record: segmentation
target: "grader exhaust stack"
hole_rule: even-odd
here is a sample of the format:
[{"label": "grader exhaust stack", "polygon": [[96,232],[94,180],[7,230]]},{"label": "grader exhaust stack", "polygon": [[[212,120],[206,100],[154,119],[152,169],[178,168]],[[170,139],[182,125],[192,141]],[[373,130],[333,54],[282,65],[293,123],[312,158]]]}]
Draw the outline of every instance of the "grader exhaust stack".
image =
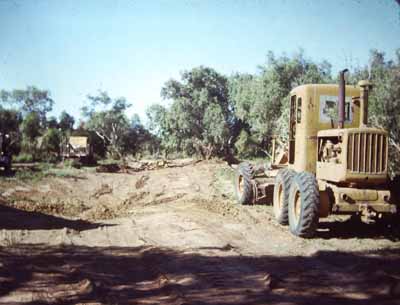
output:
[{"label": "grader exhaust stack", "polygon": [[348,70],[349,69],[345,69],[341,71],[340,70],[339,79],[339,87],[338,106],[338,126],[339,130],[344,128],[345,116],[345,84],[345,74]]}]

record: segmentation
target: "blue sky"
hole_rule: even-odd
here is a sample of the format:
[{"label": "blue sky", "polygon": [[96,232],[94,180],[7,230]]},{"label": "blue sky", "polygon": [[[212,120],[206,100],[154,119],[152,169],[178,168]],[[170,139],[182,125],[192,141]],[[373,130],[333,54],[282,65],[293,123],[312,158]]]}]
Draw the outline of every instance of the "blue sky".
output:
[{"label": "blue sky", "polygon": [[341,68],[368,64],[369,49],[375,48],[385,52],[388,58],[393,58],[396,49],[400,47],[400,6],[393,0],[378,0],[262,1],[171,1],[88,1],[0,0],[0,89],[23,88],[30,84],[50,91],[55,103],[53,114],[58,115],[63,109],[78,117],[86,95],[96,93],[98,89],[105,90],[113,97],[125,96],[132,104],[130,113],[137,112],[144,120],[146,108],[153,103],[161,102],[160,89],[169,78],[179,78],[181,71],[200,65],[210,66],[227,75],[236,72],[257,72],[257,65],[264,63],[269,49],[279,56],[284,52],[289,55],[303,48],[307,56],[317,61],[327,60],[332,63],[334,74]]}]

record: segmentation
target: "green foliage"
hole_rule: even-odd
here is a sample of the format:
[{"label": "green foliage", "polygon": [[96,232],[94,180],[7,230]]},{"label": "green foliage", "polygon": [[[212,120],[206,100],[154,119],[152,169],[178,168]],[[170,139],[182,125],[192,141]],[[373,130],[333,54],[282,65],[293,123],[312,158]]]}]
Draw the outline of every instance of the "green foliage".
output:
[{"label": "green foliage", "polygon": [[147,153],[153,154],[158,143],[156,137],[149,132],[142,124],[139,117],[136,115],[134,115],[130,122],[130,126],[125,133],[124,132],[121,139],[122,145],[122,151],[125,153],[129,153],[133,155]]},{"label": "green foliage", "polygon": [[16,110],[10,109],[4,109],[0,107],[0,132],[3,133],[7,133],[18,132],[19,128],[19,126],[22,122],[22,118],[21,113]]},{"label": "green foliage", "polygon": [[113,99],[108,96],[107,92],[100,91],[97,96],[88,95],[87,97],[91,104],[82,108],[83,115],[87,117],[88,119],[85,126],[88,130],[95,132],[97,136],[101,138],[105,147],[107,147],[109,153],[114,157],[120,157],[124,154],[122,138],[129,129],[129,122],[127,117],[125,114],[125,110],[131,106],[124,98]]},{"label": "green foliage", "polygon": [[32,154],[26,153],[22,153],[17,155],[13,158],[14,163],[15,162],[20,163],[30,163],[34,161]]},{"label": "green foliage", "polygon": [[[328,62],[316,63],[305,57],[301,49],[300,52],[291,57],[283,56],[277,57],[270,51],[267,56],[267,63],[259,67],[259,73],[255,75],[243,74],[235,74],[229,80],[229,92],[235,113],[236,117],[241,120],[243,125],[248,127],[248,131],[252,137],[257,141],[262,149],[269,149],[270,140],[272,135],[285,135],[280,139],[283,143],[287,140],[288,126],[282,122],[282,114],[287,112],[289,105],[289,94],[292,89],[300,84],[315,83],[328,83],[332,82],[331,73],[330,71],[331,67]],[[281,127],[285,127],[284,131]]]},{"label": "green foliage", "polygon": [[46,121],[46,114],[51,111],[54,103],[50,96],[50,92],[47,90],[42,90],[37,88],[33,86],[29,86],[25,89],[17,89],[10,91],[1,90],[0,94],[0,98],[3,103],[11,104],[19,106],[24,116],[32,112],[38,113],[41,122],[43,125]]},{"label": "green foliage", "polygon": [[46,127],[49,128],[53,129],[58,128],[58,122],[56,117],[53,116],[49,118],[46,123]]},{"label": "green foliage", "polygon": [[23,169],[21,170],[16,171],[15,177],[19,180],[32,182],[36,182],[39,181],[45,177],[45,176],[42,171],[39,170]]},{"label": "green foliage", "polygon": [[60,116],[59,119],[59,128],[61,128],[61,130],[65,132],[68,131],[72,131],[75,121],[74,117],[69,114],[65,111],[63,111]]},{"label": "green foliage", "polygon": [[142,125],[138,116],[134,115],[130,121],[124,112],[131,106],[124,98],[111,99],[106,92],[101,92],[96,96],[87,96],[91,104],[82,109],[83,113],[88,119],[85,126],[88,130],[94,132],[102,141],[104,146],[107,150],[111,157],[116,159],[121,158],[129,154],[134,154],[138,153],[141,147],[146,143],[152,139],[151,135]]},{"label": "green foliage", "polygon": [[27,114],[24,119],[21,125],[22,137],[21,148],[23,153],[28,153],[32,155],[35,160],[38,158],[38,138],[41,134],[40,128],[41,130],[40,118],[39,114],[35,112],[30,112],[32,113]]},{"label": "green foliage", "polygon": [[[80,122],[78,130],[74,130],[75,119],[66,112],[62,112],[58,120],[54,117],[46,118],[54,103],[49,92],[32,86],[22,90],[0,91],[0,132],[9,133],[14,146],[13,152],[18,153],[21,147],[22,153],[15,159],[30,161],[37,160],[39,156],[38,146],[42,147],[42,156],[54,156],[58,155],[61,138],[67,135],[77,135],[88,136],[96,157],[105,157],[107,152],[111,158],[124,158],[127,154],[138,155],[164,153],[165,156],[173,156],[196,155],[205,158],[228,156],[233,150],[242,158],[253,158],[271,150],[271,137],[278,134],[278,145],[286,147],[288,139],[289,101],[290,90],[299,85],[310,83],[337,83],[337,79],[331,77],[331,65],[325,61],[318,63],[306,57],[301,50],[292,56],[283,55],[277,56],[269,52],[265,63],[253,74],[236,73],[228,78],[207,67],[202,66],[183,72],[179,80],[171,79],[164,84],[160,95],[167,101],[167,106],[156,104],[147,109],[148,128],[144,127],[137,115],[128,119],[126,112],[130,105],[125,98],[112,98],[103,90],[92,96],[87,96],[87,105],[81,109],[85,120]],[[389,151],[390,168],[392,173],[400,172],[400,48],[394,60],[387,60],[384,53],[375,50],[371,51],[369,66],[355,68],[348,76],[348,83],[355,84],[360,80],[369,78],[375,87],[370,95],[369,124],[389,131],[390,146]]]},{"label": "green foliage", "polygon": [[163,106],[158,104],[153,104],[146,110],[146,114],[148,119],[148,127],[151,132],[156,136],[156,138],[160,139],[159,148],[160,150],[164,151],[166,155],[175,150],[174,139],[175,141],[173,129],[171,125],[172,117],[170,121],[171,113]]},{"label": "green foliage", "polygon": [[243,129],[240,133],[239,137],[235,143],[235,147],[237,154],[240,158],[245,158],[254,157],[257,153],[258,149],[258,145],[257,144],[251,137],[247,131]]},{"label": "green foliage", "polygon": [[[288,144],[289,138],[289,124],[290,108],[286,106],[284,106],[283,108],[282,106],[282,111],[280,117],[277,119],[276,124],[276,130],[277,130],[276,134],[278,135],[277,140],[277,144],[279,148],[284,150]],[[288,99],[289,101],[289,96]]]},{"label": "green foliage", "polygon": [[75,178],[82,178],[82,170],[74,168],[70,166],[65,166],[61,168],[52,164],[46,163],[40,163],[35,165],[35,167],[29,168],[18,169],[15,176],[19,180],[34,182],[39,181],[47,177],[52,177]]},{"label": "green foliage", "polygon": [[47,170],[43,171],[43,176],[51,176],[65,178],[73,178],[77,179],[82,178],[82,169],[80,169],[80,166],[70,166],[72,167],[56,168],[54,167]]},{"label": "green foliage", "polygon": [[171,80],[167,81],[161,91],[161,96],[165,99],[171,100],[172,104],[168,109],[160,105],[154,105],[148,109],[147,113],[150,123],[150,128],[160,136],[162,146],[167,154],[172,151],[176,151],[185,153],[189,155],[196,154],[204,158],[209,158],[215,156],[223,155],[228,145],[230,130],[230,125],[233,120],[233,116],[230,108],[227,82],[227,78],[221,75],[211,68],[201,66],[182,73],[181,81]]},{"label": "green foliage", "polygon": [[[59,128],[59,124],[55,117],[46,118],[47,113],[51,111],[54,103],[48,90],[42,90],[33,86],[29,86],[25,89],[15,89],[10,91],[0,90],[0,128],[3,132],[10,133],[12,154],[18,154],[22,148],[21,160],[24,160],[29,155],[29,159],[37,160],[40,155],[39,146],[46,145],[44,152],[55,151],[57,145],[54,141],[56,132],[54,130]],[[61,117],[61,126],[71,126],[70,121],[74,119],[70,117],[65,118],[64,112]],[[43,139],[39,137],[43,134],[47,135]]]},{"label": "green foliage", "polygon": [[42,153],[44,153],[46,157],[54,156],[58,157],[60,152],[60,148],[62,137],[61,131],[57,129],[53,128],[49,128],[43,136],[41,146]]},{"label": "green foliage", "polygon": [[40,129],[41,129],[40,121],[40,117],[38,113],[36,112],[30,112],[30,113],[26,115],[22,123],[22,133],[24,138],[33,142],[37,137],[41,135]]},{"label": "green foliage", "polygon": [[75,168],[73,169],[78,169],[82,168],[83,164],[79,158],[70,158],[72,159],[67,159],[63,161],[63,168],[66,169],[70,169]]}]

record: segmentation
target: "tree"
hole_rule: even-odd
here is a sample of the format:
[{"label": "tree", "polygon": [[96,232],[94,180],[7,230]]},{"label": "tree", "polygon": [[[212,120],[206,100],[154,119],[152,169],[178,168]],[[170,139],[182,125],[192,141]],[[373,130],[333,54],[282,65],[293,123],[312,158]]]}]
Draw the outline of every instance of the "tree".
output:
[{"label": "tree", "polygon": [[240,133],[238,138],[235,144],[236,151],[238,156],[242,158],[246,158],[255,156],[258,150],[257,143],[252,139],[247,131],[243,129]]},{"label": "tree", "polygon": [[206,159],[215,156],[225,155],[228,144],[230,135],[230,125],[233,120],[232,112],[230,108],[228,95],[227,78],[221,75],[211,68],[201,66],[182,73],[181,81],[174,80],[172,79],[166,82],[161,92],[161,96],[172,101],[172,105],[168,108],[158,105],[154,105],[148,109],[147,113],[150,123],[151,128],[161,137],[163,147],[167,150],[174,147],[176,151],[185,153],[190,155],[195,153]]},{"label": "tree", "polygon": [[39,114],[35,112],[31,112],[26,115],[22,122],[21,128],[22,132],[22,144],[21,144],[23,152],[32,155],[34,159],[37,157],[37,139],[41,134],[40,130],[41,126],[41,122]]},{"label": "tree", "polygon": [[313,83],[328,83],[332,82],[331,73],[331,66],[328,62],[316,63],[304,56],[304,52],[301,50],[291,57],[283,56],[277,57],[270,51],[267,56],[267,63],[259,67],[259,73],[255,75],[245,74],[234,74],[229,80],[229,93],[230,97],[236,117],[241,121],[240,127],[244,128],[263,150],[268,149],[272,135],[282,135],[281,142],[285,143],[288,131],[287,126],[282,120],[287,118],[282,116],[286,113],[289,106],[288,100],[290,91],[295,87],[302,84]]},{"label": "tree", "polygon": [[32,112],[37,113],[40,119],[40,122],[44,125],[46,121],[46,114],[51,111],[54,103],[53,99],[52,99],[48,90],[42,90],[37,88],[33,86],[29,86],[25,89],[15,89],[11,91],[7,91],[3,90],[0,93],[0,98],[3,103],[13,104],[19,106],[24,116]]},{"label": "tree", "polygon": [[156,137],[147,130],[143,125],[138,115],[134,114],[130,121],[130,126],[128,130],[123,135],[122,139],[122,143],[123,151],[135,155],[139,153],[144,154],[148,153],[152,154],[157,151],[159,142],[158,142]]},{"label": "tree", "polygon": [[48,128],[42,138],[41,148],[42,152],[46,153],[46,157],[48,158],[52,156],[58,157],[60,152],[60,147],[62,139],[62,135],[60,130],[53,128]]},{"label": "tree", "polygon": [[22,123],[22,132],[24,137],[32,142],[34,142],[37,137],[41,135],[40,130],[41,126],[40,125],[40,119],[39,114],[35,112],[30,112],[24,119]]},{"label": "tree", "polygon": [[58,124],[59,125],[56,117],[53,116],[51,117],[47,120],[46,127],[47,128],[58,128]]},{"label": "tree", "polygon": [[129,120],[125,114],[125,110],[132,106],[123,98],[112,99],[107,92],[101,91],[95,96],[88,95],[87,97],[90,102],[89,106],[86,106],[82,108],[83,115],[87,117],[86,127],[89,130],[94,131],[102,140],[104,144],[108,149],[109,153],[114,157],[122,157],[125,153],[123,142],[124,136],[129,130]]},{"label": "tree", "polygon": [[65,111],[64,111],[60,114],[59,121],[59,129],[60,127],[63,132],[70,131],[72,131],[75,123],[75,121],[74,117],[69,114]]},{"label": "tree", "polygon": [[3,133],[10,133],[14,132],[14,133],[19,131],[19,126],[22,122],[22,118],[21,113],[16,110],[10,109],[4,109],[0,107],[0,132]]}]

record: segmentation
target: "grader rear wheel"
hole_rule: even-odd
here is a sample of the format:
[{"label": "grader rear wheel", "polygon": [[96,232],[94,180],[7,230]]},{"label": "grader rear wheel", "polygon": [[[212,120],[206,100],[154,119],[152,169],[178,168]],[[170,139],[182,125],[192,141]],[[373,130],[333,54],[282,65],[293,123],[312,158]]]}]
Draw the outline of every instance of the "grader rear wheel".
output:
[{"label": "grader rear wheel", "polygon": [[254,195],[252,179],[254,178],[254,171],[252,166],[248,163],[244,162],[239,165],[236,172],[235,183],[235,191],[238,203],[243,205],[247,204],[251,204],[253,201]]},{"label": "grader rear wheel", "polygon": [[289,224],[288,223],[288,201],[290,188],[293,176],[295,175],[295,171],[288,169],[281,169],[278,173],[275,179],[275,182],[273,198],[273,209],[274,215],[279,224],[285,225]]},{"label": "grader rear wheel", "polygon": [[294,176],[289,195],[289,221],[290,231],[295,235],[300,237],[309,238],[315,234],[318,225],[319,217],[319,206],[320,202],[318,186],[316,179],[312,173],[303,172]]}]

